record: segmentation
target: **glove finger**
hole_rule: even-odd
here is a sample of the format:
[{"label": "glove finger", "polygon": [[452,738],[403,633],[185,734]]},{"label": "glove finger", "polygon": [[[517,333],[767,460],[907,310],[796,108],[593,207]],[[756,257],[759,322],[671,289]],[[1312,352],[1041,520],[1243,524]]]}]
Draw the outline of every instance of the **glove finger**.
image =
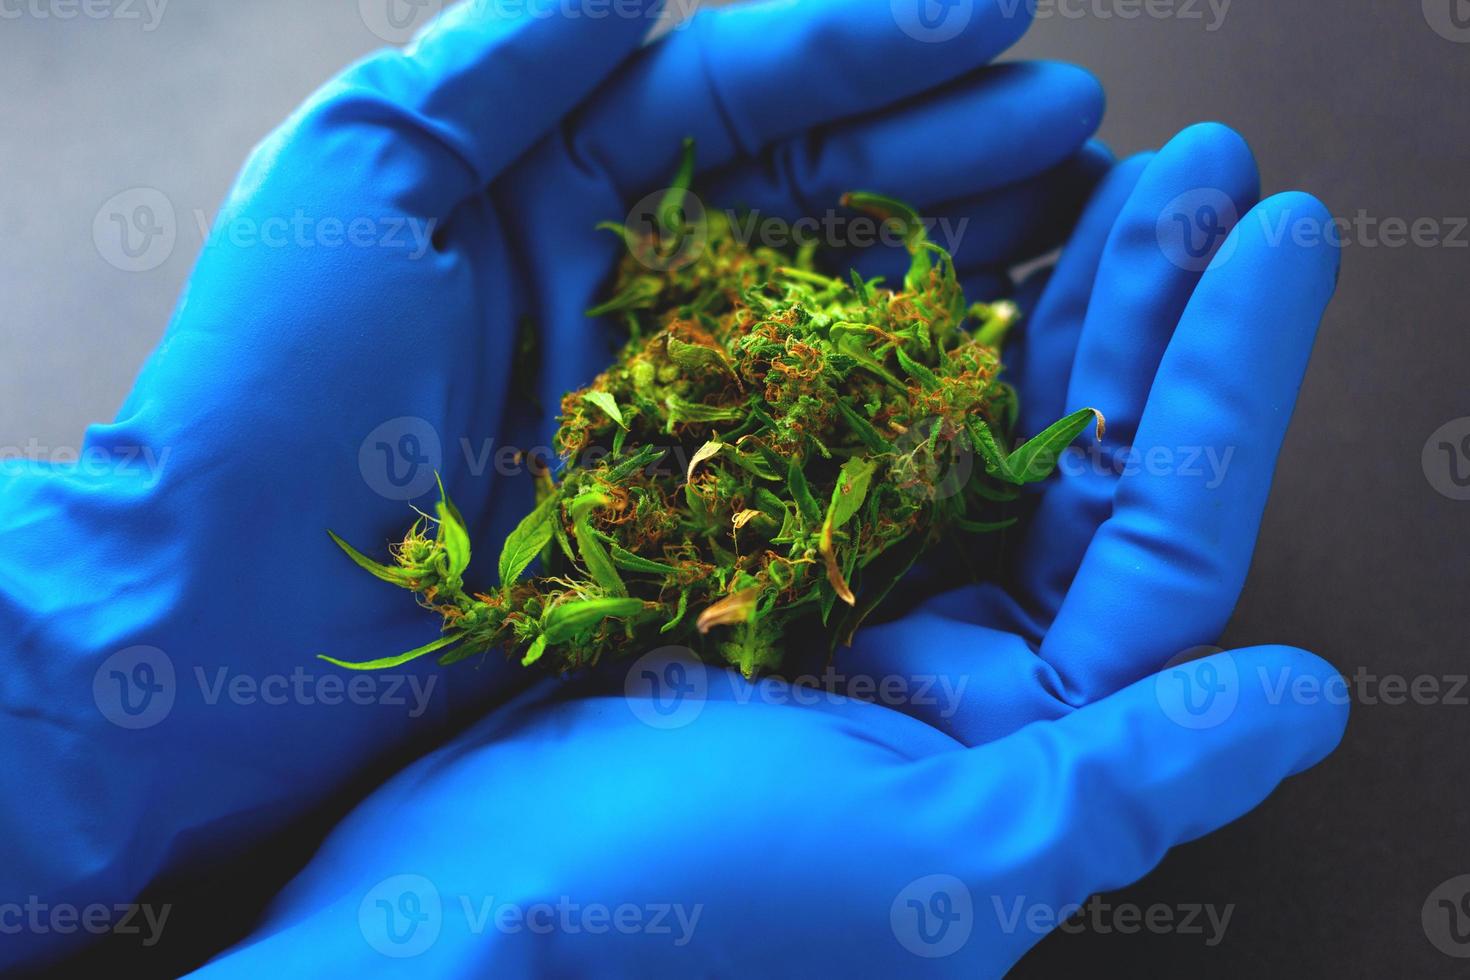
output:
[{"label": "glove finger", "polygon": [[1019,39],[1031,22],[1028,5],[1006,0],[976,0],[966,17],[945,18],[959,30],[941,43],[898,17],[890,0],[809,0],[736,4],[701,11],[688,25],[651,47],[592,104],[577,124],[579,153],[602,166],[626,195],[635,198],[673,173],[681,139],[692,136],[699,145],[701,167],[717,167],[739,157],[753,157],[771,143],[827,123],[872,112],[957,79],[989,62]]},{"label": "glove finger", "polygon": [[1055,266],[1043,281],[1046,287],[1032,298],[1035,287],[1025,284],[1016,299],[1022,310],[1020,326],[1007,347],[1005,360],[1010,381],[1016,386],[1020,405],[1018,431],[1025,436],[1040,431],[1067,411],[1067,391],[1078,343],[1104,247],[1124,205],[1153,154],[1139,154],[1117,165],[1103,180],[1082,215]]},{"label": "glove finger", "polygon": [[[919,208],[968,197],[1038,175],[1073,156],[1096,129],[1102,115],[1102,95],[1096,79],[1081,69],[1057,63],[1019,63],[996,66],[916,101],[834,124],[774,144],[754,162],[743,162],[712,175],[706,186],[711,200],[788,220],[832,209],[843,194],[857,189],[896,196]],[[994,132],[1006,132],[1006,140],[996,140]]]},{"label": "glove finger", "polygon": [[[1312,655],[1285,647],[1261,647],[1199,660],[1135,685],[1057,721],[1033,725],[981,748],[940,754],[915,763],[906,785],[894,788],[904,799],[920,801],[912,822],[936,843],[924,883],[949,893],[945,904],[920,902],[920,907],[972,916],[950,941],[991,965],[1012,963],[1091,895],[1135,882],[1153,868],[1170,848],[1219,829],[1259,805],[1282,780],[1316,764],[1338,744],[1347,719],[1346,697],[1331,694],[1342,680],[1330,666]],[[1313,697],[1281,696],[1280,679],[1315,686]],[[1024,914],[1029,907],[1051,912],[1050,925],[1038,925]]]},{"label": "glove finger", "polygon": [[[930,230],[930,239],[950,251],[961,277],[993,271],[1026,262],[1059,246],[1067,237],[1094,190],[1113,164],[1112,155],[1103,144],[1090,139],[1074,154],[1043,173],[1000,188],[940,203],[922,205]],[[878,245],[859,251],[847,250],[832,257],[834,267],[851,266],[867,279],[882,275],[887,283],[900,282],[912,259],[906,248],[896,243]],[[921,182],[913,180],[912,187],[900,186],[891,193],[910,204],[927,193]],[[983,299],[967,291],[965,296],[972,301]],[[813,204],[819,204],[810,194],[802,195]]]},{"label": "glove finger", "polygon": [[1320,203],[1308,195],[1294,193],[1275,196],[1252,211],[1225,243],[1193,295],[1160,367],[1137,436],[1140,447],[1170,447],[1168,458],[1144,459],[1120,480],[1111,515],[1092,541],[1073,586],[1040,650],[1078,698],[1092,700],[1153,670],[1176,651],[1212,641],[1222,632],[1243,586],[1278,455],[1320,320],[1335,288],[1340,251],[1325,230],[1332,219]]},{"label": "glove finger", "polygon": [[[1105,416],[1107,424],[1103,444],[1063,455],[1060,476],[1045,489],[1016,563],[1015,580],[1018,592],[1042,624],[1051,621],[1096,530],[1110,512],[1117,479],[1108,463],[1114,454],[1133,445],[1139,419],[1161,357],[1204,267],[1160,236],[1161,215],[1178,213],[1200,200],[1227,225],[1256,202],[1258,175],[1249,149],[1236,133],[1216,123],[1187,128],[1168,143],[1145,168],[1107,240],[1096,275],[1068,385],[1064,411],[1093,406]],[[1206,250],[1218,247],[1224,235],[1212,235],[1203,243]]]},{"label": "glove finger", "polygon": [[[409,214],[444,216],[460,202],[483,189],[639,48],[660,5],[659,0],[633,0],[622,15],[610,17],[596,0],[567,0],[571,7],[558,16],[510,15],[498,4],[467,2],[455,5],[426,25],[407,48],[383,50],[358,63],[318,91],[284,132],[312,139],[290,141],[298,171],[303,147],[319,157],[316,177],[325,173],[338,183],[344,174],[365,174]],[[268,142],[262,159],[272,160],[276,143]]]},{"label": "glove finger", "polygon": [[1061,688],[1055,673],[1026,639],[1030,625],[1011,597],[992,583],[955,590],[936,596],[900,619],[864,626],[855,633],[851,649],[842,650],[835,665],[844,694],[855,699],[873,701],[922,721],[964,745],[974,747],[1007,735],[1032,722],[1061,717],[1073,709],[1060,698]]}]

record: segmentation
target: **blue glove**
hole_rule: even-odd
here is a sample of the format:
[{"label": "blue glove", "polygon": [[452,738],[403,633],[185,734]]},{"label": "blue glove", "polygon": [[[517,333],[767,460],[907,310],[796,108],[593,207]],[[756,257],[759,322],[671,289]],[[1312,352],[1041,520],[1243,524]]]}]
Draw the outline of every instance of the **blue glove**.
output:
[{"label": "blue glove", "polygon": [[[656,45],[639,50],[657,11],[641,1],[577,4],[507,18],[494,3],[453,7],[404,51],[377,53],[327,84],[254,152],[225,203],[167,334],[114,422],[88,431],[82,466],[8,465],[0,474],[0,718],[0,895],[80,908],[126,902],[162,874],[199,873],[370,774],[528,684],[533,676],[502,663],[441,674],[430,658],[385,676],[348,678],[313,655],[369,660],[431,641],[434,623],[355,568],[325,535],[328,528],[377,554],[411,519],[410,503],[434,500],[437,470],[479,539],[497,542],[529,505],[533,480],[499,450],[547,446],[558,399],[606,365],[616,333],[582,314],[601,296],[622,246],[594,224],[616,218],[671,176],[683,136],[695,137],[710,199],[789,216],[829,207],[851,187],[905,194],[932,213],[972,218],[960,255],[970,269],[999,266],[1047,246],[1074,219],[1065,206],[1111,163],[1088,139],[1101,117],[1101,92],[1084,71],[1051,63],[983,67],[1026,29],[1013,3],[977,4],[957,37],[934,45],[902,29],[886,0],[833,0],[710,11]],[[0,967],[43,958],[94,930],[27,929],[0,942]],[[490,567],[471,569],[472,581],[494,581]]]},{"label": "blue glove", "polygon": [[[1123,162],[1105,180],[1053,275],[1020,291],[1038,298],[1015,372],[1031,419],[1048,420],[1077,405],[1099,405],[1110,420],[1102,466],[1073,457],[1043,493],[1007,583],[951,590],[896,621],[864,630],[827,677],[756,683],[655,650],[620,677],[545,682],[395,778],[344,821],[278,901],[256,936],[200,971],[206,979],[323,972],[415,976],[998,976],[1093,893],[1141,878],[1174,845],[1208,833],[1251,810],[1283,779],[1316,763],[1338,743],[1346,718],[1330,666],[1301,650],[1261,647],[1164,664],[1220,633],[1242,584],[1275,461],[1317,326],[1335,285],[1337,249],[1283,229],[1326,228],[1322,205],[1299,193],[1256,202],[1257,172],[1244,143],[1226,128],[1206,125],[1188,129],[1157,154]],[[1224,466],[1147,457],[1147,448],[1234,450]],[[1121,446],[1145,454],[1132,466]]]}]

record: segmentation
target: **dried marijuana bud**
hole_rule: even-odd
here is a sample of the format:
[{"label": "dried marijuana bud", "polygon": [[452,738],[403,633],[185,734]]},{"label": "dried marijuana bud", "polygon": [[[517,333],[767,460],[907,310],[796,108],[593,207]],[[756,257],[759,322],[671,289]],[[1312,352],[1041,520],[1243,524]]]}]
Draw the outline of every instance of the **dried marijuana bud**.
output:
[{"label": "dried marijuana bud", "polygon": [[[472,594],[463,582],[472,547],[463,519],[442,493],[435,519],[420,519],[381,565],[332,535],[351,558],[376,576],[410,591],[443,620],[443,637],[419,649],[366,664],[334,663],[356,669],[387,668],[436,651],[445,665],[495,648],[564,672],[616,655],[681,642],[750,676],[780,669],[784,650],[800,629],[844,641],[939,535],[985,534],[1010,524],[996,513],[1023,485],[1049,476],[1061,451],[1101,415],[1082,408],[1011,451],[1016,395],[1000,378],[999,346],[1018,312],[1011,303],[967,304],[948,253],[926,240],[922,222],[908,206],[877,195],[850,193],[842,203],[881,218],[902,234],[913,260],[902,285],[818,273],[810,246],[790,254],[741,242],[734,219],[716,211],[690,219],[683,208],[694,162],[688,145],[678,176],[658,212],[663,234],[642,235],[612,224],[628,246],[611,299],[588,313],[622,317],[631,337],[609,370],[563,400],[555,445],[564,462],[559,474],[542,476],[538,503],[502,545],[498,590]],[[701,246],[670,262],[669,237]],[[521,577],[539,557],[541,575]]]}]

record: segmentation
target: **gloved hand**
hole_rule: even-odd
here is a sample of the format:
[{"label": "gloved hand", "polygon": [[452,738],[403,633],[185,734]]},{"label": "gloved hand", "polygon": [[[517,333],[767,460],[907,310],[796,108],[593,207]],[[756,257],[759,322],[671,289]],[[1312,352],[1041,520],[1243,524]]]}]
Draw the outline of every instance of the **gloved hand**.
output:
[{"label": "gloved hand", "polygon": [[[1256,169],[1241,139],[1219,125],[1188,129],[1157,154],[1123,162],[1104,182],[1045,288],[1030,282],[1022,294],[1039,296],[1016,370],[1029,418],[1047,420],[1076,405],[1097,405],[1108,417],[1107,455],[1131,445],[1144,461],[1113,468],[1072,457],[1045,490],[1006,586],[961,587],[893,622],[865,630],[825,677],[748,684],[736,675],[651,652],[623,677],[545,682],[393,780],[341,824],[250,940],[200,971],[206,979],[336,971],[358,976],[910,976],[997,976],[1092,893],[1136,881],[1172,846],[1210,832],[1255,807],[1281,780],[1318,762],[1340,740],[1347,709],[1320,693],[1336,674],[1320,659],[1285,647],[1261,647],[1183,661],[1152,677],[1175,654],[1217,637],[1241,588],[1277,454],[1319,320],[1336,283],[1337,249],[1298,230],[1325,227],[1327,213],[1310,197],[1290,193],[1256,204]],[[1147,455],[1151,447],[1230,453],[1224,467]]]},{"label": "gloved hand", "polygon": [[[405,51],[375,54],[325,86],[254,152],[225,203],[169,329],[114,423],[90,429],[80,466],[7,466],[0,476],[0,763],[0,895],[79,909],[128,901],[160,873],[197,872],[316,806],[346,784],[526,682],[519,667],[492,664],[442,675],[430,659],[384,676],[346,678],[313,655],[367,660],[430,641],[433,621],[354,567],[325,536],[328,528],[377,555],[411,520],[410,503],[433,500],[437,469],[478,537],[496,543],[528,504],[532,481],[499,450],[546,446],[561,393],[587,382],[608,359],[614,332],[583,317],[607,282],[621,245],[594,223],[626,216],[631,203],[669,180],[684,136],[695,137],[710,200],[790,215],[826,208],[852,187],[907,194],[933,214],[972,218],[960,257],[969,267],[998,266],[1047,246],[1073,218],[1066,206],[1110,161],[1086,141],[1100,120],[1101,93],[1086,72],[1054,64],[983,66],[1025,30],[1025,4],[977,3],[957,37],[931,44],[898,23],[887,0],[776,3],[710,11],[653,47],[638,50],[654,19],[650,3],[572,2],[515,16],[480,1],[452,8]],[[34,959],[94,931],[25,928],[0,940],[0,967]],[[535,349],[523,359],[518,337],[525,321]]]}]

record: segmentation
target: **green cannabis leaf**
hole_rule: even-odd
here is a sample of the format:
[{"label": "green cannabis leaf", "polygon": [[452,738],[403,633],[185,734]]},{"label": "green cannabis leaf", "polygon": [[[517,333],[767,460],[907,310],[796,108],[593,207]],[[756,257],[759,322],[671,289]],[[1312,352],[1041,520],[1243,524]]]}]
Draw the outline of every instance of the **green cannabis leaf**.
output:
[{"label": "green cannabis leaf", "polygon": [[498,565],[499,578],[503,586],[509,586],[519,579],[522,573],[550,543],[554,534],[555,507],[558,502],[554,496],[547,496],[520,523],[504,542]]},{"label": "green cannabis leaf", "polygon": [[582,395],[585,401],[603,410],[620,427],[626,430],[627,424],[614,396],[604,391],[591,391]]},{"label": "green cannabis leaf", "polygon": [[[584,389],[563,398],[555,444],[564,464],[555,479],[543,477],[536,506],[504,541],[498,562],[499,589],[479,594],[463,587],[471,556],[470,532],[443,490],[433,520],[421,519],[391,551],[392,563],[378,563],[332,535],[348,557],[372,575],[410,591],[442,620],[443,637],[414,651],[362,664],[328,661],[354,670],[390,667],[436,651],[442,664],[498,649],[529,664],[565,671],[672,642],[684,643],[751,676],[781,668],[786,647],[802,631],[824,631],[831,645],[850,637],[921,556],[944,536],[998,532],[1016,519],[1005,511],[1023,486],[1047,478],[1063,451],[1093,423],[1101,438],[1103,417],[1090,408],[1073,412],[1017,447],[1011,431],[1018,413],[1015,391],[999,380],[1001,344],[1019,316],[1012,303],[967,304],[948,253],[928,241],[923,221],[909,205],[872,193],[849,193],[842,202],[895,225],[912,258],[898,289],[856,275],[834,278],[817,268],[811,246],[792,253],[745,244],[731,215],[694,208],[687,190],[694,170],[688,143],[677,174],[658,209],[659,230],[686,232],[696,223],[701,248],[676,268],[654,268],[659,242],[612,223],[628,250],[608,299],[588,314],[617,314],[630,338],[611,367]],[[966,473],[972,455],[983,465],[965,479],[940,479]],[[540,575],[523,577],[539,557]]]}]

